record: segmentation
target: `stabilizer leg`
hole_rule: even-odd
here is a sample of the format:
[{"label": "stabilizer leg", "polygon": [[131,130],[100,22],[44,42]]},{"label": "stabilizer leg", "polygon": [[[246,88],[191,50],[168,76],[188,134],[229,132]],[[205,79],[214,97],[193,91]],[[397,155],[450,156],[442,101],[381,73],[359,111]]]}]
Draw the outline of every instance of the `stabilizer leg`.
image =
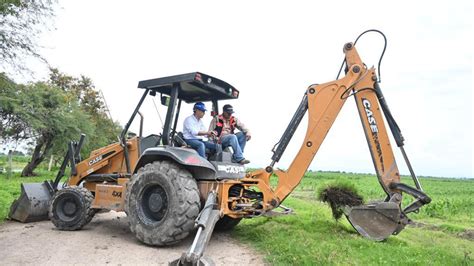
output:
[{"label": "stabilizer leg", "polygon": [[220,211],[213,208],[216,206],[217,199],[217,195],[215,191],[211,191],[208,195],[205,205],[203,209],[196,220],[197,232],[193,242],[191,246],[187,252],[184,252],[180,258],[169,263],[169,265],[215,265],[209,258],[202,258],[204,251],[209,241],[214,230],[215,225],[220,218]]}]

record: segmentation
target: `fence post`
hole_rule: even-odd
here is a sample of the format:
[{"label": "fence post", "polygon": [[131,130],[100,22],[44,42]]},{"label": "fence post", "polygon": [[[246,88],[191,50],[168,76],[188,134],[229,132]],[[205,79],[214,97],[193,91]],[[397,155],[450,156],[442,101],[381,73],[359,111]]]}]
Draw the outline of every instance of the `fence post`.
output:
[{"label": "fence post", "polygon": [[48,171],[51,171],[53,161],[53,157],[55,156],[51,155],[50,161],[48,167]]},{"label": "fence post", "polygon": [[9,150],[8,155],[8,159],[7,174],[7,178],[11,178],[12,170],[12,159],[13,151],[11,150]]}]

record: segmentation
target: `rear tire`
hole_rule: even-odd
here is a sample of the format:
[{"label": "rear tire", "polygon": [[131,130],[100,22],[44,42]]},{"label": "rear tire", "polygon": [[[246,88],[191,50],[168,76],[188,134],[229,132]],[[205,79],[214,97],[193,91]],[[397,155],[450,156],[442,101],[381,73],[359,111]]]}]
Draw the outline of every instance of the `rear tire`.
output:
[{"label": "rear tire", "polygon": [[216,223],[215,228],[216,231],[229,231],[233,229],[242,219],[243,218],[233,218],[226,215],[225,215]]},{"label": "rear tire", "polygon": [[71,186],[57,191],[51,201],[49,212],[49,218],[56,227],[61,230],[72,231],[80,229],[91,221],[96,212],[95,210],[91,208],[93,197],[92,193],[85,188],[81,187]]},{"label": "rear tire", "polygon": [[146,165],[138,170],[133,176],[127,186],[125,202],[125,211],[128,216],[130,229],[140,241],[150,245],[156,245],[161,246],[174,244],[180,241],[189,235],[190,231],[194,228],[194,222],[199,213],[200,207],[200,201],[199,192],[196,181],[190,173],[190,172],[173,162],[167,161],[157,161]]}]

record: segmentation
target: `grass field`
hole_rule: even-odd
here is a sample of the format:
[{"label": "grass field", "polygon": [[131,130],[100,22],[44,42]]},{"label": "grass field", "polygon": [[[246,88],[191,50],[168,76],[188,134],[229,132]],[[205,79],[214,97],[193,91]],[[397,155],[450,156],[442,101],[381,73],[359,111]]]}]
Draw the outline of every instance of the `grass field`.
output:
[{"label": "grass field", "polygon": [[[264,254],[268,263],[280,265],[381,265],[474,265],[474,180],[437,178],[421,178],[422,185],[433,201],[417,214],[411,214],[410,218],[417,222],[415,226],[409,226],[397,236],[393,236],[383,242],[373,242],[365,239],[358,235],[345,218],[335,221],[328,206],[316,199],[316,192],[319,187],[335,180],[342,180],[353,183],[366,200],[385,198],[375,175],[326,172],[308,172],[300,185],[282,205],[293,208],[295,214],[280,217],[247,219],[241,222],[232,233],[235,237],[255,248]],[[37,178],[20,178],[18,173],[8,180],[5,174],[0,174],[0,222],[6,218],[10,204],[20,194],[20,182],[40,182],[54,177],[55,173],[39,169]],[[404,183],[412,184],[411,179],[403,178]],[[405,196],[404,203],[408,203],[409,198]]]},{"label": "grass field", "polygon": [[[290,264],[299,265],[329,264],[344,265],[407,265],[474,265],[474,180],[431,178],[422,178],[421,182],[425,190],[433,199],[432,203],[424,208],[417,214],[409,215],[416,222],[418,226],[409,226],[397,236],[392,236],[386,241],[378,243],[367,240],[358,235],[346,219],[342,218],[337,222],[333,219],[330,208],[325,204],[317,200],[316,193],[318,187],[335,180],[343,179],[354,184],[358,190],[367,200],[385,198],[375,175],[319,172],[308,172],[298,188],[282,205],[293,208],[296,214],[282,217],[247,219],[238,225],[233,235],[264,253],[268,262],[272,264],[286,265]],[[403,178],[404,182],[411,184],[411,179]]]}]

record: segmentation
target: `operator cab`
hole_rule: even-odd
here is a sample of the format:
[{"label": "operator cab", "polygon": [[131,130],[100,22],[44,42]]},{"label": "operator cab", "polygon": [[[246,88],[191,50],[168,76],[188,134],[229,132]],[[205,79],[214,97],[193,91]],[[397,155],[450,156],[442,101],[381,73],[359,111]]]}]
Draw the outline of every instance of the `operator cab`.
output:
[{"label": "operator cab", "polygon": [[[193,104],[197,102],[211,102],[211,116],[219,114],[218,102],[222,100],[228,100],[237,99],[240,92],[228,83],[209,75],[198,72],[190,73],[140,81],[138,87],[146,90],[136,110],[136,114],[146,95],[155,96],[159,94],[161,103],[167,107],[167,111],[162,133],[159,135],[152,135],[142,138],[140,132],[140,152],[142,156],[156,153],[165,150],[173,155],[173,160],[176,157],[182,157],[182,161],[191,160],[187,157],[192,156],[194,159],[201,158],[192,148],[187,148],[181,133],[176,131],[182,103]],[[243,178],[245,174],[245,169],[242,165],[231,162],[232,154],[230,151],[223,151],[218,147],[217,151],[209,156],[206,162],[211,163],[216,173],[213,177],[208,176],[202,179],[212,179]],[[198,173],[199,176],[207,176]]]}]

